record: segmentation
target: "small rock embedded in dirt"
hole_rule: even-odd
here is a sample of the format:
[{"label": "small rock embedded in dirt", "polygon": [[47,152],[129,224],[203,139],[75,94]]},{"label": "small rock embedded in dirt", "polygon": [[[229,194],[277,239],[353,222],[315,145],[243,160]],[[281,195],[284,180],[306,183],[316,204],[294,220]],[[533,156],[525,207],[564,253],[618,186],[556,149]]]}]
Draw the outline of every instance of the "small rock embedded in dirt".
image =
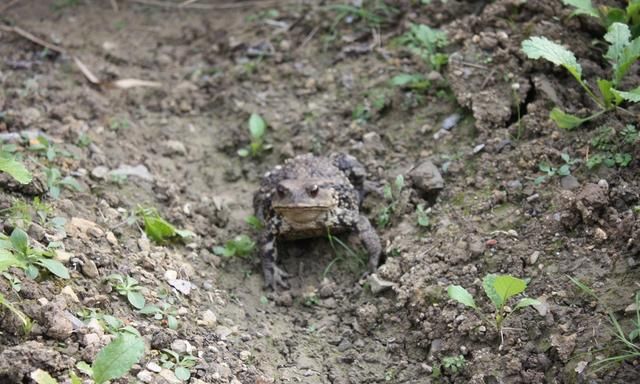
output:
[{"label": "small rock embedded in dirt", "polygon": [[594,230],[594,236],[597,241],[602,242],[606,240],[607,240],[608,236],[606,232],[602,229],[598,227]]},{"label": "small rock embedded in dirt", "polygon": [[535,251],[530,255],[529,259],[529,263],[530,265],[534,265],[537,263],[540,253],[539,251]]},{"label": "small rock embedded in dirt", "polygon": [[557,349],[558,355],[562,361],[566,363],[570,358],[575,348],[576,344],[577,335],[573,334],[566,336],[561,335],[557,334],[552,334],[550,340],[551,338],[551,345]]},{"label": "small rock embedded in dirt", "polygon": [[328,278],[324,278],[321,283],[318,293],[318,294],[320,298],[328,298],[333,296],[337,287],[336,283]]},{"label": "small rock embedded in dirt", "polygon": [[241,361],[245,361],[246,362],[252,356],[251,352],[247,350],[244,350],[239,353],[239,357]]},{"label": "small rock embedded in dirt", "polygon": [[56,300],[42,307],[41,311],[44,322],[43,326],[47,328],[46,334],[51,338],[62,341],[67,339],[72,333],[74,329],[71,321],[65,314],[66,304],[63,298],[58,297]]},{"label": "small rock embedded in dirt", "polygon": [[176,340],[171,343],[171,349],[175,352],[181,354],[187,353],[190,354],[192,353],[194,349],[192,345],[186,340],[180,339]]},{"label": "small rock embedded in dirt", "polygon": [[81,303],[78,297],[71,286],[65,286],[65,287],[61,289],[60,293],[68,297],[71,302],[77,303]]},{"label": "small rock embedded in dirt", "polygon": [[156,363],[154,362],[150,362],[146,365],[146,369],[147,369],[152,372],[159,373],[162,369],[162,367]]},{"label": "small rock embedded in dirt", "polygon": [[170,285],[177,290],[177,291],[186,296],[190,294],[193,287],[192,283],[186,280],[180,279],[172,279],[174,280],[169,280],[167,281],[169,285]]},{"label": "small rock embedded in dirt", "polygon": [[173,156],[175,155],[182,156],[186,155],[187,151],[186,146],[182,142],[175,140],[167,140],[162,145],[162,154],[166,156]]},{"label": "small rock embedded in dirt", "polygon": [[103,237],[104,231],[94,222],[82,218],[76,217],[72,217],[70,221],[65,225],[65,229],[67,233],[70,237],[74,237],[81,238],[87,240],[89,239],[88,234],[95,238]]},{"label": "small rock embedded in dirt", "polygon": [[155,375],[149,371],[147,370],[141,370],[136,376],[137,379],[144,383],[153,383],[155,379]]},{"label": "small rock embedded in dirt", "polygon": [[131,176],[139,178],[148,181],[153,181],[154,177],[149,171],[147,167],[141,164],[134,166],[123,164],[118,168],[110,172],[111,176],[112,175],[123,177],[127,177]]},{"label": "small rock embedded in dirt", "polygon": [[81,267],[82,272],[86,277],[90,278],[94,278],[94,279],[99,277],[99,272],[95,263],[91,260],[85,258],[83,261],[82,268]]},{"label": "small rock embedded in dirt", "polygon": [[202,325],[206,327],[213,327],[216,325],[217,321],[217,317],[214,312],[208,309],[202,313],[202,318],[198,322],[199,325]]},{"label": "small rock embedded in dirt", "polygon": [[385,291],[394,287],[395,283],[381,279],[377,274],[374,273],[369,276],[368,281],[370,286],[371,292],[375,295]]},{"label": "small rock embedded in dirt", "polygon": [[173,340],[175,340],[177,336],[177,332],[173,330],[166,328],[162,328],[154,333],[151,340],[151,348],[160,350],[164,348],[168,348]]},{"label": "small rock embedded in dirt", "polygon": [[450,115],[444,119],[441,126],[442,128],[443,129],[448,131],[455,127],[459,121],[461,117],[461,115],[457,113],[453,113],[455,114]]},{"label": "small rock embedded in dirt", "polygon": [[560,181],[561,188],[567,190],[571,190],[576,189],[580,187],[580,184],[576,178],[572,175],[566,175],[561,178]]},{"label": "small rock embedded in dirt", "polygon": [[221,326],[216,327],[215,333],[218,337],[218,338],[222,340],[226,340],[229,335],[233,334],[233,330],[228,327],[220,325]]},{"label": "small rock embedded in dirt", "polygon": [[177,271],[173,270],[167,270],[164,275],[165,279],[165,280],[169,281],[177,279],[178,274]]},{"label": "small rock embedded in dirt", "polygon": [[101,180],[106,178],[109,172],[109,168],[105,166],[97,166],[91,170],[91,175],[94,179]]},{"label": "small rock embedded in dirt", "polygon": [[437,194],[444,186],[444,181],[437,167],[429,160],[424,160],[409,171],[408,175],[412,182],[414,187],[424,194],[429,195]]}]

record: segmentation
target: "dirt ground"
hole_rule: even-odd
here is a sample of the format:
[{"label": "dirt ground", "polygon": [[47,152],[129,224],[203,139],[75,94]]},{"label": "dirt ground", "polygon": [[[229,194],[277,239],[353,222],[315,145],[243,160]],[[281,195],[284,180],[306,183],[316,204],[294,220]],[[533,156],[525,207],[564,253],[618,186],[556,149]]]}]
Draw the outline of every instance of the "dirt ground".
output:
[{"label": "dirt ground", "polygon": [[[21,270],[11,270],[23,287],[16,293],[7,278],[0,278],[0,292],[36,322],[27,336],[9,310],[0,311],[0,383],[27,383],[33,370],[44,369],[61,382],[68,382],[69,371],[79,361],[90,362],[111,337],[100,325],[108,314],[137,329],[147,341],[144,358],[119,383],[180,383],[170,370],[160,369],[162,349],[197,357],[190,383],[639,383],[640,369],[637,359],[597,370],[597,361],[620,352],[606,312],[611,309],[626,327],[636,314],[628,310],[638,288],[640,178],[637,144],[624,149],[633,157],[628,167],[587,169],[591,141],[607,126],[616,130],[640,123],[640,108],[629,105],[629,113],[610,113],[572,132],[558,129],[547,116],[554,104],[583,115],[592,105],[565,71],[539,61],[527,60],[519,45],[528,36],[542,35],[565,44],[577,54],[588,79],[606,70],[601,47],[591,43],[604,32],[584,17],[569,18],[571,10],[554,0],[440,1],[395,1],[378,28],[355,16],[336,19],[338,11],[325,1],[196,1],[201,8],[171,8],[134,1],[100,1],[19,1],[0,13],[2,26],[15,26],[67,51],[59,54],[8,29],[0,29],[0,137],[17,145],[37,180],[24,188],[3,177],[0,204],[3,233],[11,233],[17,200],[31,204],[37,195],[52,206],[48,216],[65,218],[64,229],[34,219],[27,231],[34,242],[62,241],[61,257],[72,274],[68,281],[45,275],[32,281]],[[356,262],[320,238],[291,245],[280,261],[291,274],[291,289],[274,293],[264,288],[258,256],[223,258],[212,250],[239,234],[258,235],[244,220],[253,213],[252,197],[263,173],[293,155],[311,152],[321,155],[334,151],[351,153],[365,165],[372,192],[366,196],[363,209],[374,223],[387,202],[380,191],[402,174],[406,181],[388,225],[378,228],[386,257],[376,274],[386,289],[376,287]],[[541,300],[542,305],[517,312],[506,322],[502,347],[499,333],[475,313],[447,298],[446,286],[457,283],[472,291],[484,312],[491,308],[482,291],[482,278],[490,272],[531,279],[525,295]],[[448,35],[449,62],[439,74],[396,42],[412,23],[443,29]],[[177,331],[169,328],[166,320],[140,314],[104,280],[114,272],[136,278],[148,303],[169,303],[178,321]],[[138,206],[154,207],[173,225],[196,233],[194,240],[156,246],[130,218]],[[250,142],[247,121],[252,113],[260,114],[269,125],[264,139],[272,147],[259,158],[242,158],[235,153]],[[427,160],[439,167],[445,186],[437,195],[424,196],[410,170]],[[63,188],[59,199],[48,198],[43,164],[53,164],[79,182],[82,192]],[[111,88],[92,85],[73,62],[74,54],[101,80],[132,78],[160,82],[160,87]],[[46,134],[59,153],[51,160],[27,150],[27,144],[10,133]],[[401,73],[422,73],[432,82],[426,92],[390,86],[390,78]],[[538,184],[540,162],[563,165],[562,153],[576,159],[571,176],[553,176]],[[578,290],[568,277],[578,278],[596,292],[600,302]],[[429,227],[417,225],[417,205],[429,208]],[[110,170],[135,167],[127,177],[113,176]],[[445,364],[458,355],[463,362],[457,370]],[[638,67],[628,82],[638,85]]]}]

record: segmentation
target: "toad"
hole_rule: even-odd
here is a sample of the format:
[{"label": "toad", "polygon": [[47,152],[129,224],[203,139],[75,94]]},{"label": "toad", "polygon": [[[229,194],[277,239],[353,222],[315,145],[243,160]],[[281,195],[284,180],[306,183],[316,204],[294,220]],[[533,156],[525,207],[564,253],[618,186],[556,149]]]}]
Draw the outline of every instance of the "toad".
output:
[{"label": "toad", "polygon": [[283,165],[277,166],[263,176],[259,190],[255,193],[253,203],[256,216],[265,224],[258,242],[265,284],[275,290],[279,286],[285,288],[289,288],[286,278],[290,276],[276,265],[279,240],[292,240],[319,237],[353,231],[357,233],[369,256],[368,266],[370,273],[377,268],[381,253],[381,244],[378,236],[367,217],[360,212],[360,208],[364,194],[364,185],[365,169],[353,156],[338,153],[325,157],[315,156],[311,154],[300,155],[285,161]]}]

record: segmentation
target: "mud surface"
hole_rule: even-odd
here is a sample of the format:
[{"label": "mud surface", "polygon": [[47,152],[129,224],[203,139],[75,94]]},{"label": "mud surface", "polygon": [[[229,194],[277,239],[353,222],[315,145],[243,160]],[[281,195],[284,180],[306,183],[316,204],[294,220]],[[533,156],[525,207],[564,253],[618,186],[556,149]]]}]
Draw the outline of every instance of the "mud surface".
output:
[{"label": "mud surface", "polygon": [[[147,353],[121,382],[176,382],[172,372],[156,370],[163,347],[196,357],[191,383],[518,383],[639,382],[638,361],[629,361],[595,372],[594,363],[619,352],[606,312],[612,309],[626,327],[633,314],[625,311],[638,288],[639,198],[638,145],[623,148],[634,158],[626,167],[587,169],[591,139],[603,134],[603,125],[619,132],[628,124],[638,124],[639,109],[629,105],[629,113],[611,113],[573,132],[559,130],[547,116],[554,104],[576,114],[594,107],[566,73],[540,61],[529,61],[519,49],[522,39],[541,34],[570,46],[583,65],[586,79],[604,73],[603,47],[590,45],[603,32],[584,18],[569,18],[570,10],[552,0],[482,2],[398,1],[376,29],[358,17],[337,19],[337,11],[324,3],[284,1],[275,7],[240,2],[200,1],[194,4],[238,6],[231,9],[174,9],[119,0],[117,12],[107,1],[47,2],[24,0],[0,13],[1,20],[66,49],[61,55],[8,30],[0,30],[0,134],[12,141],[10,133],[35,132],[45,134],[60,152],[51,160],[28,149],[26,141],[13,141],[38,180],[24,188],[2,176],[2,228],[8,235],[16,224],[15,201],[31,203],[37,195],[52,206],[46,220],[24,225],[34,242],[61,241],[71,280],[44,275],[34,281],[17,269],[10,272],[23,283],[20,292],[13,291],[7,278],[0,278],[0,292],[36,322],[28,336],[10,311],[0,310],[0,382],[29,382],[28,375],[39,367],[63,382],[77,361],[91,361],[112,336],[95,321],[109,315],[137,329],[146,339]],[[223,258],[212,251],[238,234],[258,235],[244,220],[252,213],[252,196],[263,173],[288,157],[307,152],[322,154],[341,150],[357,157],[367,167],[369,187],[363,209],[374,223],[387,204],[382,190],[402,174],[406,181],[387,226],[379,229],[386,257],[376,275],[386,289],[362,276],[363,264],[323,238],[294,243],[279,262],[291,275],[291,290],[274,293],[264,289],[258,256]],[[489,272],[530,278],[527,296],[541,299],[543,305],[521,311],[508,319],[501,348],[501,335],[475,313],[448,299],[445,287],[454,283],[469,288],[486,314],[491,305],[483,296],[481,280]],[[449,35],[449,62],[439,75],[396,42],[412,22],[442,29]],[[178,320],[178,330],[169,329],[167,321],[140,314],[104,280],[115,272],[137,279],[149,304],[170,303]],[[139,206],[154,207],[170,222],[197,235],[185,244],[154,245],[130,218]],[[269,125],[264,139],[269,147],[259,158],[240,158],[235,151],[250,143],[247,121],[252,113],[259,113]],[[135,78],[162,83],[160,88],[109,89],[91,84],[72,61],[75,54],[100,80]],[[80,182],[81,192],[62,188],[59,200],[47,197],[44,166],[54,165]],[[571,178],[554,176],[537,185],[540,161],[562,166],[562,152],[582,161],[573,165]],[[400,73],[422,73],[432,81],[425,92],[394,88],[389,80]],[[413,169],[428,159],[441,171],[445,186],[437,195],[423,193],[428,165]],[[578,278],[596,291],[600,302],[578,290],[567,276]],[[416,208],[420,204],[429,209],[430,227],[419,226]],[[443,363],[462,354],[465,366],[452,370]],[[139,166],[129,177],[113,176],[111,170]],[[50,223],[53,216],[66,218],[64,230]],[[176,279],[187,281],[192,289],[176,288]],[[637,67],[629,83],[638,84]],[[341,238],[357,249],[352,237]]]}]

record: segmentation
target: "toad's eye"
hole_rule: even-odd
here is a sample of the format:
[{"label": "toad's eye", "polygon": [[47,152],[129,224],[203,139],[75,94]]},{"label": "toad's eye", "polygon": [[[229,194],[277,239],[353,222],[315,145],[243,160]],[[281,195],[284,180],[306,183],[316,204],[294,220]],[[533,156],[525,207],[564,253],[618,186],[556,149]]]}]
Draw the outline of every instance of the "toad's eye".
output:
[{"label": "toad's eye", "polygon": [[308,192],[310,196],[315,197],[318,193],[319,189],[318,185],[316,185],[314,184],[308,188]]},{"label": "toad's eye", "polygon": [[282,198],[286,195],[286,188],[283,186],[279,184],[278,184],[276,188],[276,191],[279,197]]}]

